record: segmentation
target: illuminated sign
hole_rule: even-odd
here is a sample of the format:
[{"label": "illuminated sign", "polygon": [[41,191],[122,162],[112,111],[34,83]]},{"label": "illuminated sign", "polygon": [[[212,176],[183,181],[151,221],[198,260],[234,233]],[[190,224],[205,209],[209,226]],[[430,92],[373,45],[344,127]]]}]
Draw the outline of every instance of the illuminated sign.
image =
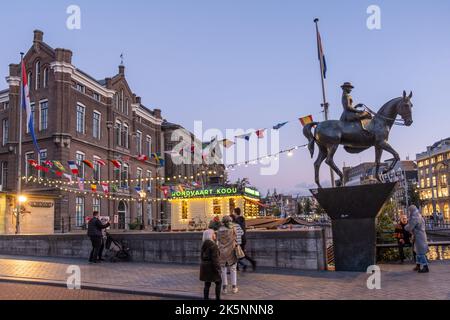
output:
[{"label": "illuminated sign", "polygon": [[53,203],[53,202],[34,201],[33,201],[29,202],[29,204],[31,207],[38,208],[52,208],[54,204]]},{"label": "illuminated sign", "polygon": [[260,197],[260,192],[256,190],[249,188],[246,187],[244,190],[245,193],[252,196],[256,197]]},{"label": "illuminated sign", "polygon": [[220,187],[218,188],[213,188],[196,190],[176,191],[171,193],[171,197],[174,198],[193,198],[217,196],[230,196],[239,195],[238,188],[234,187]]}]

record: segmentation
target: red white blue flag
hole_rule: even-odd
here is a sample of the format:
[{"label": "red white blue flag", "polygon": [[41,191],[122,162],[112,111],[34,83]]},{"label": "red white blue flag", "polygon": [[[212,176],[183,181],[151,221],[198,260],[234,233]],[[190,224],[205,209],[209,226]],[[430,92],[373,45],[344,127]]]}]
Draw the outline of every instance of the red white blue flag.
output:
[{"label": "red white blue flag", "polygon": [[37,143],[34,128],[34,120],[32,117],[33,113],[32,113],[30,100],[29,91],[28,80],[24,61],[22,61],[22,71],[21,94],[21,105],[26,113],[26,123],[28,127],[28,130],[32,138],[35,147],[40,155],[40,149]]}]

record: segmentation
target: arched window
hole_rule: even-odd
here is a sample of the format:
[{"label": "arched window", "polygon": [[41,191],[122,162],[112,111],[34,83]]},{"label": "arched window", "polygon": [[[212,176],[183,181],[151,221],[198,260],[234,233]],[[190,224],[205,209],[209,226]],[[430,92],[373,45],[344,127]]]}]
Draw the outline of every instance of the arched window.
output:
[{"label": "arched window", "polygon": [[32,83],[33,78],[32,77],[32,72],[30,72],[32,71],[28,72],[27,76],[28,80],[27,78],[28,82],[28,87],[31,91],[31,88],[33,88]]},{"label": "arched window", "polygon": [[118,121],[117,119],[115,127],[116,137],[116,142],[117,146],[122,146],[122,123],[119,119]]},{"label": "arched window", "polygon": [[49,70],[46,66],[46,68],[44,68],[43,75],[43,87],[46,88],[48,87],[49,75]]},{"label": "arched window", "polygon": [[123,112],[124,112],[124,92],[125,91],[121,90],[120,103],[120,111]]},{"label": "arched window", "polygon": [[128,124],[124,123],[123,126],[122,135],[122,139],[123,147],[128,148],[129,148],[129,128]]},{"label": "arched window", "polygon": [[35,88],[37,91],[40,87],[41,83],[40,84],[41,78],[41,65],[40,61],[37,61],[35,64]]}]

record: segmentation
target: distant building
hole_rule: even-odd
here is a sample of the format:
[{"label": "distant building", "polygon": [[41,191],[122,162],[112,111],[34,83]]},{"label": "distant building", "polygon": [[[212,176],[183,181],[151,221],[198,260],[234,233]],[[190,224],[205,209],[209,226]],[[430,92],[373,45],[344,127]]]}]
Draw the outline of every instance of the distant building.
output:
[{"label": "distant building", "polygon": [[[418,179],[417,174],[417,167],[414,161],[408,160],[400,160],[391,171],[385,174],[380,174],[392,164],[393,159],[389,159],[380,164],[379,174],[382,181],[387,182],[397,182],[396,187],[391,199],[393,200],[396,205],[398,214],[406,213],[405,212],[406,207],[410,204],[409,193],[417,184]],[[378,183],[376,176],[376,164],[373,162],[366,162],[354,167],[348,167],[344,168],[344,175],[348,180],[347,186],[351,186]]]},{"label": "distant building", "polygon": [[298,202],[296,197],[289,195],[278,194],[275,189],[271,195],[269,190],[267,195],[262,201],[266,206],[266,215],[271,216],[276,216],[287,217],[296,216],[298,213]]},{"label": "distant building", "polygon": [[432,215],[433,212],[439,212],[443,213],[446,219],[450,219],[449,179],[450,175],[449,165],[450,163],[450,137],[439,141],[432,145],[427,147],[427,150],[416,155],[416,159],[418,166],[418,174],[419,182],[418,186],[421,200],[424,202],[423,207],[423,215]]}]

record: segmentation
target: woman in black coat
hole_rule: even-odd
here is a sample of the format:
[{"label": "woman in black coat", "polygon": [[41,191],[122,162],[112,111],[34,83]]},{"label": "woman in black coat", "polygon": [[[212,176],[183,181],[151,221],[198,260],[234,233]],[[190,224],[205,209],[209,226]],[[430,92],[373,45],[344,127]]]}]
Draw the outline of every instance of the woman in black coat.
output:
[{"label": "woman in black coat", "polygon": [[213,282],[215,283],[215,288],[216,300],[220,300],[221,288],[221,274],[219,260],[219,249],[215,241],[216,237],[214,230],[209,229],[204,232],[203,237],[203,244],[201,250],[200,280],[201,281],[205,282],[204,293],[204,299],[209,301],[209,294],[210,288]]}]

